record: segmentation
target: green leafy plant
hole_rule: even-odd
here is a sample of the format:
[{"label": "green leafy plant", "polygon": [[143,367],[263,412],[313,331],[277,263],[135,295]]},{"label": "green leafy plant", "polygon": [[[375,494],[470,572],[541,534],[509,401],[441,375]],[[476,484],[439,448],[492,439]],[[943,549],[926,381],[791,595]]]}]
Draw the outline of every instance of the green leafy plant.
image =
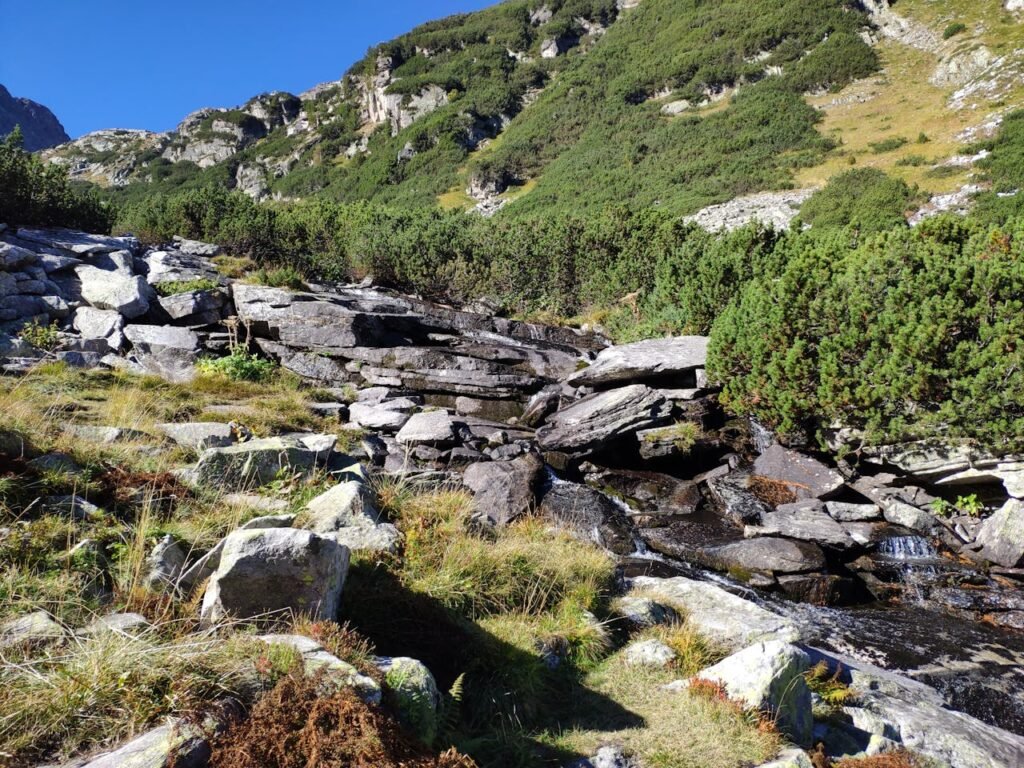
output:
[{"label": "green leafy plant", "polygon": [[950,517],[956,509],[948,500],[941,498],[936,498],[928,505],[934,514],[943,517]]},{"label": "green leafy plant", "polygon": [[60,344],[59,328],[56,320],[47,325],[36,320],[23,327],[18,336],[25,342],[40,351],[53,352]]},{"label": "green leafy plant", "polygon": [[219,358],[207,358],[199,361],[196,366],[200,373],[215,376],[223,376],[236,381],[260,382],[269,380],[277,370],[277,366],[271,361],[251,353],[241,347],[236,347],[229,355]]},{"label": "green leafy plant", "polygon": [[908,140],[904,137],[892,137],[878,142],[869,143],[870,147],[875,154],[881,154],[897,150],[907,144]]},{"label": "green leafy plant", "polygon": [[842,681],[842,666],[838,665],[833,673],[826,661],[820,661],[805,672],[804,678],[811,691],[819,695],[826,704],[832,707],[839,707],[853,703],[857,699],[857,694],[849,685]]},{"label": "green leafy plant", "polygon": [[262,268],[252,273],[251,277],[256,283],[272,287],[300,290],[305,289],[305,284],[300,273],[294,267],[279,267],[271,269]]},{"label": "green leafy plant", "polygon": [[965,496],[961,495],[957,497],[954,506],[963,513],[973,516],[979,516],[984,510],[984,505],[979,499],[976,494],[970,494]]}]

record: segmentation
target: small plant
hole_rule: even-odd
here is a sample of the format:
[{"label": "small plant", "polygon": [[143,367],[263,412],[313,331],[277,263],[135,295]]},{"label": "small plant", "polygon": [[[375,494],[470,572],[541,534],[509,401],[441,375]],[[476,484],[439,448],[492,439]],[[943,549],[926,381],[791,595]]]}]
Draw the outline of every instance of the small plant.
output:
[{"label": "small plant", "polygon": [[692,422],[679,422],[673,425],[651,431],[645,434],[643,439],[647,442],[671,441],[676,449],[681,453],[686,453],[690,451],[701,436],[700,426]]},{"label": "small plant", "polygon": [[916,144],[925,144],[930,142],[930,137],[923,131],[919,133],[919,134],[916,140]]},{"label": "small plant", "polygon": [[984,504],[978,498],[976,494],[971,494],[966,496],[961,495],[957,497],[954,506],[960,511],[971,516],[979,516],[984,509]]},{"label": "small plant", "polygon": [[47,325],[36,320],[23,327],[20,333],[21,340],[38,350],[45,352],[53,352],[60,344],[59,328],[55,321]]},{"label": "small plant", "polygon": [[185,293],[210,290],[216,289],[219,284],[214,279],[208,279],[203,278],[194,280],[180,281],[174,281],[155,284],[154,288],[158,294],[165,297]]},{"label": "small plant", "polygon": [[941,498],[935,498],[929,505],[933,513],[938,516],[945,517],[951,516],[955,508],[949,501]]},{"label": "small plant", "polygon": [[908,167],[906,166],[918,167],[924,165],[929,161],[922,155],[913,154],[915,155],[909,155],[896,161],[895,165],[898,167]]},{"label": "small plant", "polygon": [[856,698],[856,692],[840,679],[843,667],[839,666],[831,674],[828,665],[825,661],[820,661],[809,669],[804,675],[807,684],[811,691],[819,695],[826,704],[833,707],[840,707],[852,703]]},{"label": "small plant", "polygon": [[953,37],[967,30],[967,26],[961,22],[952,22],[944,30],[942,35],[944,40],[948,40]]},{"label": "small plant", "polygon": [[236,381],[262,382],[271,378],[276,370],[275,364],[271,361],[257,356],[240,347],[236,347],[229,355],[221,358],[208,358],[197,362],[197,368],[202,374],[214,376],[223,376]]}]

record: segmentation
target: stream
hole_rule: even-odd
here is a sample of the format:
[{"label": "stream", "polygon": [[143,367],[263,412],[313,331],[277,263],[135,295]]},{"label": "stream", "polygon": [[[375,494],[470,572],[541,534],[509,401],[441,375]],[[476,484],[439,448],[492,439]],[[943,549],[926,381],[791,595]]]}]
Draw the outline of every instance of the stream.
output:
[{"label": "stream", "polygon": [[[963,711],[987,723],[1024,735],[1024,633],[963,619],[928,607],[925,599],[894,604],[875,603],[851,607],[828,607],[796,602],[751,588],[727,576],[642,550],[622,563],[624,575],[681,576],[711,582],[792,620],[802,629],[803,642],[894,671],[928,684],[940,692],[951,709]],[[921,586],[918,595],[949,563],[939,558],[928,542],[915,536],[900,536],[881,543],[875,557],[903,571],[904,583]]]}]

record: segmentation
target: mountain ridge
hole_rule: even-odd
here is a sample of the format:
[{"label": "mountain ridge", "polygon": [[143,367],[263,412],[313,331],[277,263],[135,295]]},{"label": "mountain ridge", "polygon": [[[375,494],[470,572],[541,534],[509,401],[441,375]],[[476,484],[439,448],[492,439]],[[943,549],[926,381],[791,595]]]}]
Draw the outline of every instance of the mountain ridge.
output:
[{"label": "mountain ridge", "polygon": [[15,97],[0,83],[0,139],[9,134],[19,125],[23,136],[24,147],[31,152],[56,146],[68,142],[70,138],[58,119],[49,108],[33,100],[21,97]]}]

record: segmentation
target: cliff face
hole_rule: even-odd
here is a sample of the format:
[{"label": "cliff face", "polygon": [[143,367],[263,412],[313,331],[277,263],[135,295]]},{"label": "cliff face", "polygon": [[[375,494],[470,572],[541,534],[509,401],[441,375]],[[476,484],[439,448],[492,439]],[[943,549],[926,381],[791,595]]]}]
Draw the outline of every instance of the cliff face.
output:
[{"label": "cliff face", "polygon": [[55,146],[67,142],[70,138],[57,118],[48,108],[27,98],[14,97],[4,86],[0,84],[0,136],[5,136],[12,132],[16,126],[20,126],[24,137],[24,146],[27,150],[35,151]]}]

